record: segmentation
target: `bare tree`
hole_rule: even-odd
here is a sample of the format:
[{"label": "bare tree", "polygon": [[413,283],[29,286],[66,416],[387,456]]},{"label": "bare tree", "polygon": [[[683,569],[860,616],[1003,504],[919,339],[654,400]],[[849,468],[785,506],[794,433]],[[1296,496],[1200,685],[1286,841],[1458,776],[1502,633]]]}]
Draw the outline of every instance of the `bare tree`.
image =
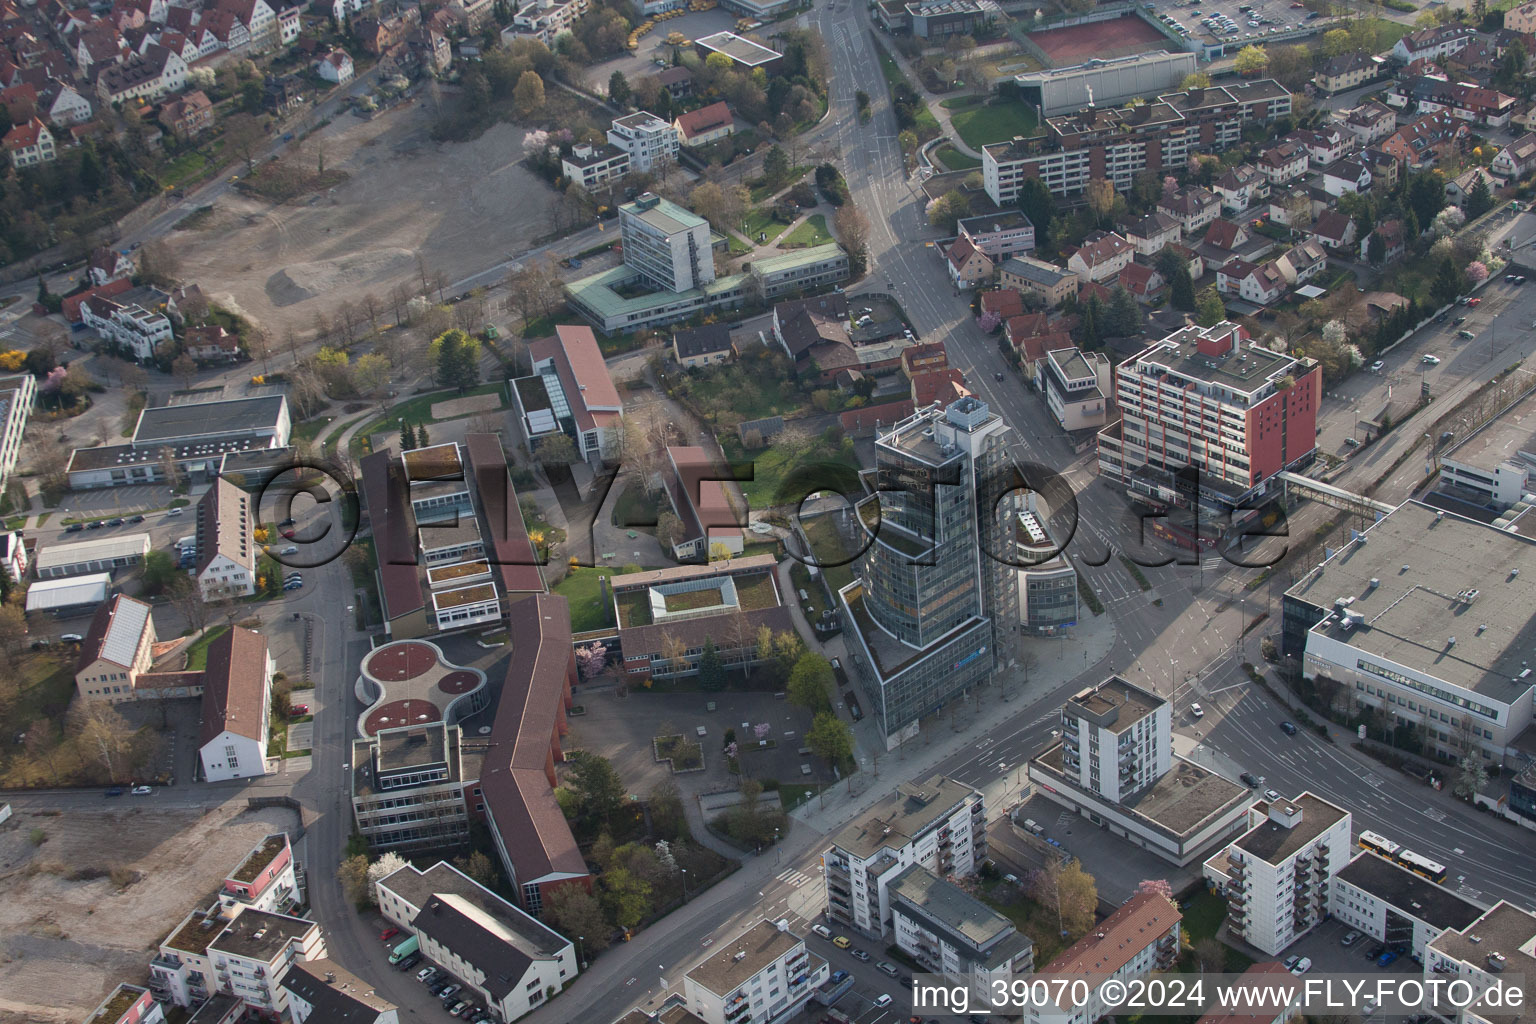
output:
[{"label": "bare tree", "polygon": [[247,332],[244,340],[248,352],[253,359],[259,359],[262,363],[264,375],[270,373],[271,342],[267,334],[262,328],[253,326]]},{"label": "bare tree", "polygon": [[253,115],[242,113],[237,113],[224,119],[224,140],[229,149],[247,163],[247,174],[254,170],[257,150],[266,137],[266,132],[260,120]]},{"label": "bare tree", "polygon": [[370,334],[377,332],[380,302],[377,296],[371,292],[364,295],[360,304],[360,309],[366,316],[369,322]]}]

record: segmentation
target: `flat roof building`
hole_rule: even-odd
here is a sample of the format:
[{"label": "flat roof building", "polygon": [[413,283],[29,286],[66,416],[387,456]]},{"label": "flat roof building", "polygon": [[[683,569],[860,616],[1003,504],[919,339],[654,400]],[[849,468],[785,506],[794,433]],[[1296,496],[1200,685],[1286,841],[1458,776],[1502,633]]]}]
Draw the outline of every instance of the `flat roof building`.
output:
[{"label": "flat roof building", "polygon": [[752,70],[761,67],[769,71],[775,70],[782,59],[781,53],[730,31],[720,31],[696,40],[695,45],[706,59],[710,53],[720,53],[730,58],[738,67]]},{"label": "flat roof building", "polygon": [[1361,851],[1333,878],[1332,914],[1342,922],[1391,947],[1400,947],[1422,958],[1427,944],[1448,929],[1459,931],[1469,926],[1484,912],[1485,908],[1371,851]]},{"label": "flat roof building", "polygon": [[36,571],[40,579],[53,579],[91,574],[109,573],[139,564],[150,549],[151,544],[148,532],[110,535],[77,542],[52,544],[38,550],[35,556]]},{"label": "flat roof building", "polygon": [[707,958],[686,973],[684,983],[688,1006],[694,1014],[709,1024],[771,1024],[788,1019],[805,1007],[816,988],[826,980],[829,973],[826,960],[807,951],[803,940],[788,929],[786,920],[776,924],[765,919],[738,936],[723,942]]},{"label": "flat roof building", "polygon": [[106,599],[112,585],[111,573],[96,573],[86,575],[55,579],[38,580],[29,586],[26,593],[26,609],[27,613],[48,612],[62,617],[100,606]]},{"label": "flat roof building", "polygon": [[1536,674],[1527,664],[1536,638],[1536,543],[1527,537],[1410,500],[1378,520],[1292,586],[1283,599],[1282,651],[1301,660],[1304,677],[1331,679],[1347,690],[1354,703],[1371,708],[1385,723],[1423,728],[1428,754],[1458,759],[1470,753],[1490,763],[1503,763],[1518,737],[1531,726]]},{"label": "flat roof building", "polygon": [[1536,470],[1536,390],[1532,390],[1503,410],[1477,430],[1440,454],[1440,489],[1476,504],[1505,509],[1520,501],[1533,490],[1532,475]]},{"label": "flat roof building", "polygon": [[285,396],[279,395],[155,407],[142,410],[130,443],[74,449],[67,468],[71,488],[82,489],[166,482],[169,469],[194,482],[212,479],[218,472],[227,453],[286,447],[292,425]]},{"label": "flat roof building", "polygon": [[1035,963],[1032,939],[1018,931],[1011,921],[959,887],[915,863],[896,876],[889,885],[895,945],[926,969],[985,995],[995,991],[994,984],[1031,974]]}]

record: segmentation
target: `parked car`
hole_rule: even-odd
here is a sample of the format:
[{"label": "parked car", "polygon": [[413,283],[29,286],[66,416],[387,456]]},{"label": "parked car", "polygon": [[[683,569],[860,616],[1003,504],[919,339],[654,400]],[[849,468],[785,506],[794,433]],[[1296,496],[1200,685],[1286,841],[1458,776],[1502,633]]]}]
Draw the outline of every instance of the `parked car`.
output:
[{"label": "parked car", "polygon": [[1261,784],[1262,779],[1250,772],[1245,771],[1240,774],[1240,780],[1250,788],[1255,789]]},{"label": "parked car", "polygon": [[83,636],[75,633],[68,633],[60,635],[60,642],[78,644],[83,642]]},{"label": "parked car", "polygon": [[850,955],[861,962],[868,963],[872,956],[866,951],[862,949],[853,949]]},{"label": "parked car", "polygon": [[1376,961],[1379,967],[1386,967],[1393,963],[1398,958],[1399,954],[1393,950],[1386,950]]},{"label": "parked car", "polygon": [[1456,325],[1462,325],[1467,320],[1467,316],[1459,316],[1452,322]]},{"label": "parked car", "polygon": [[451,983],[446,986],[437,994],[438,998],[446,1003],[460,991],[462,990],[462,986],[457,983]]},{"label": "parked car", "polygon": [[420,953],[411,953],[404,958],[396,965],[397,969],[403,972],[408,971],[422,961]]},{"label": "parked car", "polygon": [[886,974],[891,977],[895,977],[899,976],[899,971],[897,967],[888,961],[882,961],[876,964],[876,969]]},{"label": "parked car", "polygon": [[296,521],[292,516],[283,520],[279,523],[279,527],[291,527],[296,525]]},{"label": "parked car", "polygon": [[401,929],[397,927],[390,927],[383,931],[379,936],[381,943],[387,943],[401,933]]},{"label": "parked car", "polygon": [[1386,952],[1386,948],[1384,944],[1376,943],[1367,949],[1365,955],[1367,959],[1376,959]]},{"label": "parked car", "polygon": [[1348,948],[1361,938],[1361,933],[1356,930],[1350,930],[1341,940],[1341,945]]},{"label": "parked car", "polygon": [[1424,354],[1421,358],[1421,363],[1430,366],[1438,365],[1441,361],[1439,357],[1431,354]]},{"label": "parked car", "polygon": [[1280,723],[1281,730],[1291,737],[1297,735],[1298,729],[1293,723],[1287,721]]},{"label": "parked car", "polygon": [[832,973],[829,979],[832,984],[836,984],[839,983],[848,977],[848,972],[843,970],[837,970]]},{"label": "parked car", "polygon": [[132,788],[131,793],[134,795],[148,795],[152,793],[152,788],[146,785],[139,785]]},{"label": "parked car", "polygon": [[82,532],[85,528],[84,524],[76,522],[70,524],[66,527],[64,532],[69,533]]},{"label": "parked car", "polygon": [[1475,339],[1475,334],[1471,331],[1466,329],[1462,329],[1457,331],[1457,337],[1463,339],[1468,340]]},{"label": "parked car", "polygon": [[122,787],[113,787],[104,791],[103,797],[119,797],[125,794]]},{"label": "parked car", "polygon": [[1378,373],[1383,370],[1385,365],[1383,360],[1375,360],[1370,366],[1370,372]]},{"label": "parked car", "polygon": [[845,936],[839,935],[831,940],[837,948],[846,950],[850,948],[851,944],[851,940]]},{"label": "parked car", "polygon": [[108,521],[107,526],[116,527],[124,525],[124,519],[121,517],[115,517]]},{"label": "parked car", "polygon": [[165,514],[168,517],[173,517],[183,515],[183,507],[174,507],[167,510]]},{"label": "parked car", "polygon": [[889,994],[882,994],[875,999],[874,1006],[882,1008],[890,1006],[893,1000]]},{"label": "parked car", "polygon": [[[468,1007],[467,1001],[459,1000],[451,1005],[448,1009],[450,1015],[456,1016],[464,1009]],[[447,1001],[445,999],[445,1006]]]},{"label": "parked car", "polygon": [[101,520],[94,520],[85,524],[85,528],[88,530],[96,530],[101,529],[104,524]]},{"label": "parked car", "polygon": [[816,924],[812,926],[812,932],[824,939],[831,939],[832,935],[831,930],[824,925]]},{"label": "parked car", "polygon": [[1302,956],[1290,968],[1291,973],[1298,976],[1306,973],[1312,966],[1312,962],[1309,957]]},{"label": "parked car", "polygon": [[137,514],[130,517],[126,520],[129,524],[137,524],[145,522],[145,517],[141,514]]},{"label": "parked car", "polygon": [[[307,704],[299,703],[291,705],[292,711],[296,714],[302,715],[310,713],[310,708]],[[398,934],[398,930],[391,930]]]},{"label": "parked car", "polygon": [[1266,790],[1264,794],[1265,799],[1271,803],[1278,802],[1281,798],[1280,794],[1275,789],[1271,788]]},{"label": "parked car", "polygon": [[429,966],[421,969],[415,976],[418,982],[423,982],[436,973],[436,968]]}]

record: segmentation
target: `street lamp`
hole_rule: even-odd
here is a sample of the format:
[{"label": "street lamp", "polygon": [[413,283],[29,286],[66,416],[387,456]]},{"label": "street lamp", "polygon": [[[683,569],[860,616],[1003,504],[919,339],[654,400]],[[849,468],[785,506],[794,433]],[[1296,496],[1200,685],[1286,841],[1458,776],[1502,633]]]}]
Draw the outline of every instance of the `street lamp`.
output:
[{"label": "street lamp", "polygon": [[686,868],[681,869],[684,903],[686,904],[688,897],[687,883],[686,876],[688,872]]},{"label": "street lamp", "polygon": [[578,960],[580,964],[580,969],[584,970],[588,967],[584,957],[584,936],[578,936]]}]

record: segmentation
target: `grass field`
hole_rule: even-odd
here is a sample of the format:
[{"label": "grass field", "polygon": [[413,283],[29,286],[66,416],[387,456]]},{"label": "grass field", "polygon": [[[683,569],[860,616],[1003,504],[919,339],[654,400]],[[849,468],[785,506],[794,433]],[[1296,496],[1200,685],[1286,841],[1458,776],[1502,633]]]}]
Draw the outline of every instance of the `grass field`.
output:
[{"label": "grass field", "polygon": [[765,242],[754,244],[763,244],[772,243],[783,230],[785,225],[773,219],[771,210],[764,208],[750,210],[744,219],[745,229],[749,239],[755,241],[761,233],[767,235]]},{"label": "grass field", "polygon": [[948,110],[954,110],[967,108],[983,103],[985,98],[979,95],[972,94],[944,99],[940,103],[941,107]]},{"label": "grass field", "polygon": [[571,617],[571,629],[576,632],[612,627],[614,623],[612,604],[603,599],[600,584],[600,577],[622,575],[625,571],[624,567],[604,566],[596,568],[582,568],[574,570],[559,583],[551,588],[551,592],[565,596],[569,602]]},{"label": "grass field", "polygon": [[949,171],[971,170],[981,166],[981,160],[962,153],[952,145],[947,144],[937,148],[932,155],[938,161]]},{"label": "grass field", "polygon": [[208,648],[214,640],[230,628],[226,625],[213,627],[206,630],[203,635],[189,644],[186,649],[186,660],[185,671],[205,670],[206,666]]},{"label": "grass field", "polygon": [[939,131],[938,122],[921,98],[920,94],[906,77],[893,57],[877,44],[880,55],[882,72],[892,93],[899,86],[905,86],[920,98],[914,116],[916,123],[916,130],[920,139],[930,137]]},{"label": "grass field", "polygon": [[721,438],[726,456],[733,461],[746,461],[752,463],[753,479],[738,482],[750,509],[763,509],[787,502],[798,503],[804,494],[780,494],[795,468],[832,463],[852,469],[856,468],[852,453],[818,441],[809,445],[775,444],[756,452],[744,451],[733,434]]},{"label": "grass field", "polygon": [[978,150],[986,144],[1008,140],[1016,136],[1029,136],[1035,133],[1037,125],[1033,112],[1022,103],[1013,102],[972,107],[955,113],[951,119],[957,133],[968,146]]},{"label": "grass field", "polygon": [[353,448],[358,447],[362,438],[388,429],[398,430],[399,421],[403,419],[414,424],[430,424],[436,422],[431,416],[431,408],[434,404],[458,398],[490,394],[502,395],[502,406],[506,405],[506,397],[501,383],[489,383],[470,388],[461,396],[454,390],[443,390],[412,397],[393,406],[387,414],[374,418],[353,435]]},{"label": "grass field", "polygon": [[807,218],[779,242],[780,247],[789,248],[808,247],[831,241],[831,236],[827,228],[825,217],[819,213]]}]

